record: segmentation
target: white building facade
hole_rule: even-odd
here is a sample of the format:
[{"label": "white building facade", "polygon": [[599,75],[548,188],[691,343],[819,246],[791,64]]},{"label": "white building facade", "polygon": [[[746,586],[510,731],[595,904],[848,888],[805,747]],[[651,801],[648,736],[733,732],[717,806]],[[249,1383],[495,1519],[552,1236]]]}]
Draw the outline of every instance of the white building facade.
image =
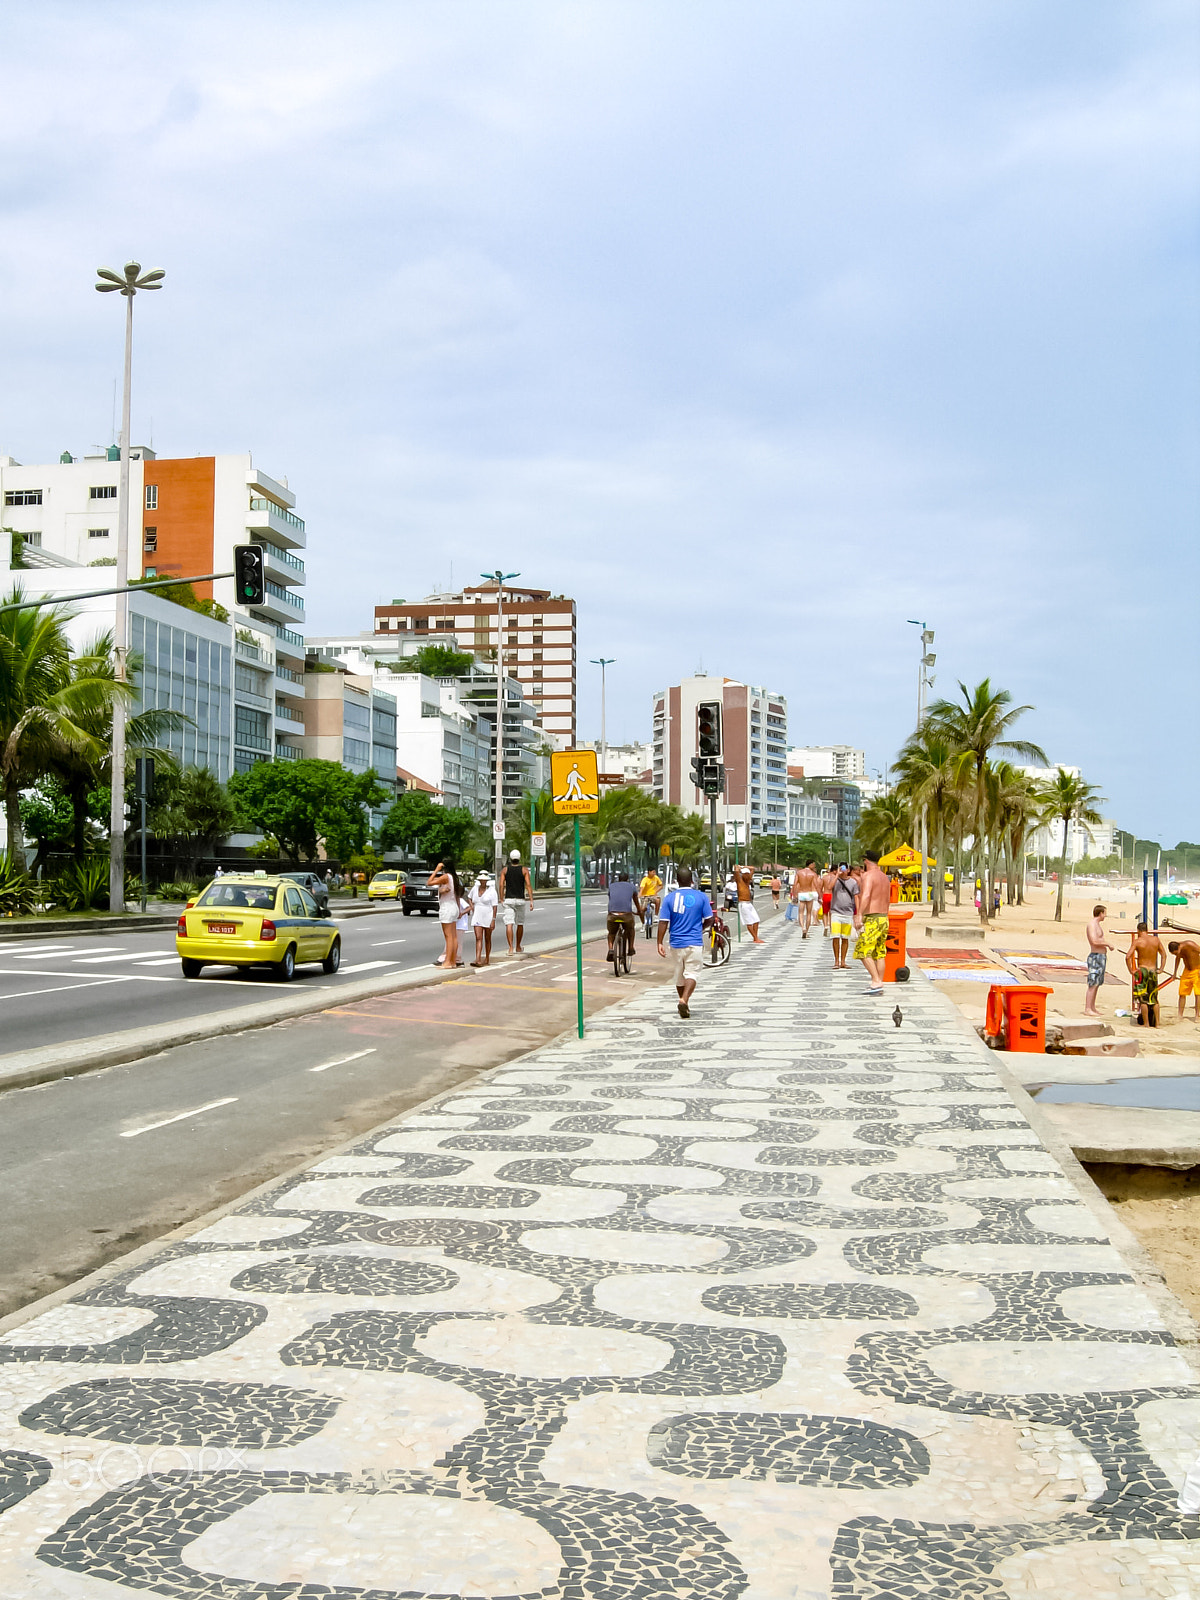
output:
[{"label": "white building facade", "polygon": [[718,800],[718,819],[745,822],[751,835],[783,835],[787,829],[787,701],[782,695],[732,679],[700,673],[652,696],[653,734],[652,793],[690,814],[709,815],[709,802],[693,784],[690,761],[698,752],[698,707],[705,702],[718,702],[722,710],[722,761],[726,774],[726,791]]},{"label": "white building facade", "polygon": [[788,821],[787,834],[791,840],[806,834],[819,834],[830,839],[838,837],[838,808],[836,803],[822,798],[804,793],[801,785],[794,780],[789,779],[787,787]]},{"label": "white building facade", "polygon": [[789,750],[787,760],[789,766],[802,768],[806,778],[831,778],[853,780],[863,777],[866,772],[866,760],[865,751],[843,745],[814,747],[800,747]]}]

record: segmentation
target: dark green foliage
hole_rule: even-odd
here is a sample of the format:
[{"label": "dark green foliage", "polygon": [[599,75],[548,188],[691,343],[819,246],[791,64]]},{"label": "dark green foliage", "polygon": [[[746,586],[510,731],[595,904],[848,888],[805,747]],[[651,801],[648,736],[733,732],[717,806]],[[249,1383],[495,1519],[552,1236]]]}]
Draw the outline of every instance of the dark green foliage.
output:
[{"label": "dark green foliage", "polygon": [[33,911],[35,902],[35,887],[26,874],[18,870],[5,852],[0,852],[0,917],[28,914]]},{"label": "dark green foliage", "polygon": [[107,857],[91,857],[81,861],[73,862],[58,875],[51,885],[49,897],[54,904],[67,911],[85,911],[107,907],[109,890],[109,863]]},{"label": "dark green foliage", "polygon": [[264,833],[277,842],[280,852],[295,864],[318,859],[318,845],[324,843],[328,855],[342,860],[365,849],[370,833],[369,809],[382,805],[389,795],[373,771],[354,775],[334,761],[307,759],[292,762],[263,762],[232,776],[227,787],[240,823],[247,829]]},{"label": "dark green foliage", "polygon": [[428,795],[420,791],[408,791],[397,799],[386,814],[380,832],[380,847],[385,851],[399,847],[414,850],[428,859],[450,858],[458,862],[471,844],[476,833],[476,823],[466,808],[435,805]]},{"label": "dark green foliage", "polygon": [[420,673],[433,678],[459,678],[469,671],[473,660],[470,654],[455,650],[445,645],[431,643],[423,646],[411,656],[404,657],[398,662],[390,663],[390,670],[396,673]]}]

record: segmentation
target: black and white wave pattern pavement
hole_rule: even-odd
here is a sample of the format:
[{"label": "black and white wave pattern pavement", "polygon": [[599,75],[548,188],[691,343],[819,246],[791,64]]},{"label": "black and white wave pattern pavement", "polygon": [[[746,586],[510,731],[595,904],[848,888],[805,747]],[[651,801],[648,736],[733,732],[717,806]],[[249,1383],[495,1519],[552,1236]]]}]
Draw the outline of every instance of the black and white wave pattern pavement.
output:
[{"label": "black and white wave pattern pavement", "polygon": [[904,990],[901,1030],[856,973],[833,974],[826,945],[776,923],[764,949],[741,949],[728,970],[704,976],[691,1022],[676,1019],[672,990],[649,991],[591,1021],[586,1041],[561,1041],[451,1094],[153,1258],[0,1337],[0,1594],[18,1600],[109,1600],[138,1593],[208,1600],[533,1600],[888,1600],[933,1597],[1171,1600],[1200,1594],[1200,1525],[1176,1514],[1177,1489],[1200,1446],[1200,1388],[1145,1291],[941,997],[920,979]]}]

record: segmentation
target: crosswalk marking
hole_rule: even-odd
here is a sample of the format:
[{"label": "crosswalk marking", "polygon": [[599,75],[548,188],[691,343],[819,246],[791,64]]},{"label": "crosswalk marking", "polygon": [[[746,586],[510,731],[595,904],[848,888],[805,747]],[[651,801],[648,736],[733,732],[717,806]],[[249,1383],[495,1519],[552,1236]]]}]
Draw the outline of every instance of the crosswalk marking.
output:
[{"label": "crosswalk marking", "polygon": [[394,961],[381,959],[340,967],[340,974],[349,974],[362,972],[398,964]]}]

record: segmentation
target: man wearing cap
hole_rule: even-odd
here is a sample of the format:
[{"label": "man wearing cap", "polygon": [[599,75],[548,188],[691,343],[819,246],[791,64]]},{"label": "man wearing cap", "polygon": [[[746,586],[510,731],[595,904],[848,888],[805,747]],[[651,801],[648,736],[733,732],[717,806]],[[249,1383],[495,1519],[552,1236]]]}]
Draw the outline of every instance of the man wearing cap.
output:
[{"label": "man wearing cap", "polygon": [[[501,874],[502,901],[509,955],[522,954],[522,943],[526,905],[533,907],[533,893],[529,868],[522,865],[520,851],[515,849],[510,852],[509,859]],[[515,951],[514,946],[514,927],[515,931]]]}]

